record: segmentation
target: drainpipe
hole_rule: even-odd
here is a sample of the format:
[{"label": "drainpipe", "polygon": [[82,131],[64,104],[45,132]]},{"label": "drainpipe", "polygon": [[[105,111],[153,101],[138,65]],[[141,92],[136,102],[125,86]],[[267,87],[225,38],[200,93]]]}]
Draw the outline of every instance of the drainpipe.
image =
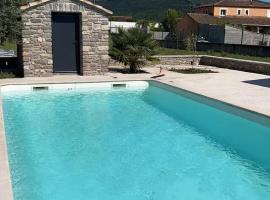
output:
[{"label": "drainpipe", "polygon": [[241,41],[241,45],[243,45],[243,41],[244,31],[244,26],[242,24],[242,30]]},{"label": "drainpipe", "polygon": [[176,34],[177,45],[177,49],[179,49],[178,40],[178,36]]}]

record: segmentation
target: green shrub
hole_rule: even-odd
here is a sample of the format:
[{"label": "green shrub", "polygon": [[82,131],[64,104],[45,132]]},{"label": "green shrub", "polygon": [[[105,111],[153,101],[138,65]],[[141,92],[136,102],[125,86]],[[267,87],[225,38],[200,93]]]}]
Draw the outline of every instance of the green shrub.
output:
[{"label": "green shrub", "polygon": [[223,51],[219,54],[223,57],[226,57],[227,55],[227,53]]},{"label": "green shrub", "polygon": [[191,34],[187,39],[186,37],[185,44],[186,50],[190,51],[194,51],[195,52],[197,48],[196,44],[197,42],[197,36],[195,34]]},{"label": "green shrub", "polygon": [[141,68],[142,67],[147,64],[148,61],[153,61],[157,59],[153,56],[157,54],[158,43],[152,39],[152,34],[146,33],[140,29],[136,28],[131,29],[127,30],[120,29],[119,34],[111,35],[110,52],[110,56],[114,59],[121,63],[130,68],[130,73],[136,73],[140,72]]}]

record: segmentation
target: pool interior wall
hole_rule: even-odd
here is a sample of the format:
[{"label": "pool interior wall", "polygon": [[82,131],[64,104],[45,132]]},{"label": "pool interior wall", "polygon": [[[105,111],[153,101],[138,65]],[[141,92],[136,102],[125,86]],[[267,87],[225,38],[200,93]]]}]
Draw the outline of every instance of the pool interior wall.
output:
[{"label": "pool interior wall", "polygon": [[[74,197],[62,188],[66,195],[62,198],[58,195],[50,196],[53,188],[48,186],[50,179],[46,180],[45,174],[55,175],[58,179],[54,179],[55,185],[64,184],[60,180],[72,181],[68,177],[75,173],[84,174],[75,170],[81,169],[90,173],[84,160],[100,163],[99,169],[96,173],[88,178],[99,182],[90,182],[98,186],[87,185],[84,189],[98,189],[92,193],[105,192],[104,188],[112,187],[108,192],[111,196],[92,194],[71,183],[75,187],[75,191],[83,192],[93,199],[169,199],[184,197],[191,199],[215,199],[214,196],[220,199],[241,199],[231,197],[224,193],[220,193],[224,188],[228,188],[227,192],[246,199],[269,199],[270,175],[270,121],[268,117],[260,115],[173,87],[152,81],[144,82],[127,82],[126,87],[117,87],[113,88],[113,84],[126,84],[119,83],[52,85],[19,86],[22,92],[18,92],[18,86],[7,87],[2,90],[4,101],[4,112],[13,180],[13,188],[15,188],[15,200],[26,197],[30,200],[38,198],[63,199],[68,194]],[[78,162],[75,168],[61,170],[69,174],[58,177],[53,168],[62,164],[52,160],[47,161],[41,157],[53,159],[49,156],[54,154],[49,148],[44,149],[43,145],[50,147],[49,142],[60,145],[51,147],[54,152],[64,156],[59,158],[63,162],[68,162],[66,153],[77,155]],[[48,196],[40,196],[34,192],[42,190],[22,192],[39,183],[41,177],[46,184],[43,193]],[[247,174],[254,173],[265,180],[260,182],[252,174],[252,179],[248,176],[240,176],[247,170],[245,166],[252,171]],[[161,196],[158,190],[162,191],[164,186],[172,185],[176,187],[168,189],[172,195]],[[197,190],[197,180],[203,181],[208,175],[212,179],[204,182],[206,188]],[[239,162],[245,165],[239,170],[227,167]],[[52,123],[65,123],[65,134]],[[107,175],[115,176],[112,172],[118,168],[123,171],[117,177],[108,177]],[[33,93],[33,87],[48,87],[48,90],[38,90]],[[251,182],[249,186],[255,186],[254,191],[245,187],[245,181]],[[243,194],[232,185],[228,183],[240,184]],[[155,174],[156,167],[151,162],[162,168],[159,175]],[[80,129],[81,135],[73,131],[71,125]],[[228,185],[220,185],[219,189],[210,184],[224,184],[225,179]],[[114,194],[112,190],[135,194]],[[124,187],[117,179],[128,181],[123,183],[132,188]],[[81,177],[77,177],[75,183],[86,181]],[[150,176],[152,183],[145,181],[145,186],[142,181]],[[193,174],[200,173],[200,178],[194,180]],[[74,99],[79,100],[80,105],[72,104]],[[140,163],[144,164],[138,175],[138,167]],[[191,192],[197,192],[199,196],[191,196]],[[83,119],[88,119],[88,124],[81,123]],[[54,109],[54,115],[45,112]],[[80,119],[75,118],[76,113],[80,113]],[[83,194],[76,199],[86,199]],[[62,119],[50,119],[56,115]],[[211,148],[204,149],[208,144],[212,144]],[[67,135],[63,138],[55,136],[56,133],[62,136]],[[114,161],[119,160],[120,169]],[[55,135],[52,130],[50,126],[55,127]],[[72,146],[63,152],[68,144]],[[78,141],[82,142],[82,146],[77,146]],[[64,106],[65,110],[59,109],[60,105]],[[135,188],[143,185],[145,189]],[[76,147],[78,152],[71,152]],[[40,178],[34,175],[41,173]],[[17,126],[12,120],[19,122]],[[51,106],[45,105],[52,101]],[[43,119],[33,119],[38,116]],[[20,127],[21,131],[17,130],[16,126]],[[236,172],[236,177],[230,176]],[[237,179],[239,177],[244,180],[244,182]],[[119,183],[119,189],[114,183]],[[103,173],[102,165],[106,169]],[[52,132],[43,132],[48,129]],[[92,147],[87,146],[89,141]],[[90,150],[87,154],[84,149]],[[190,174],[190,181],[188,176],[184,174]],[[80,138],[85,138],[83,143]],[[138,180],[138,185],[133,185]],[[210,166],[204,166],[205,162]],[[124,164],[132,164],[134,167]],[[25,186],[19,186],[24,182]],[[202,154],[208,152],[207,156]],[[210,186],[216,190],[211,190]],[[121,168],[125,166],[130,168]]]},{"label": "pool interior wall", "polygon": [[[205,136],[213,139],[228,148],[236,152],[245,158],[253,160],[266,168],[270,173],[270,118],[266,116],[243,109],[212,99],[190,92],[173,87],[165,84],[159,83],[153,81],[149,90],[150,98],[144,99],[151,104],[156,106],[164,112],[176,119],[181,119],[193,127],[198,127]],[[163,89],[164,93],[161,97],[158,90]],[[169,105],[175,105],[173,106],[167,106]]]}]

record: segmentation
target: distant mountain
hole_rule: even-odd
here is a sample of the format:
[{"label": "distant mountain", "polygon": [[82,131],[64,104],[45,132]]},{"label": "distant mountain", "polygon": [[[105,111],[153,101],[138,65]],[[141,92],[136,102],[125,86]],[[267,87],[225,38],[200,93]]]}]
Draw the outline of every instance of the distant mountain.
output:
[{"label": "distant mountain", "polygon": [[193,7],[198,5],[207,3],[215,1],[216,0],[96,0],[96,3],[101,5],[113,11],[115,16],[116,15],[127,15],[132,16],[136,19],[149,19],[158,20],[162,19],[163,16],[167,9],[171,8],[179,10],[186,12],[191,11]]}]

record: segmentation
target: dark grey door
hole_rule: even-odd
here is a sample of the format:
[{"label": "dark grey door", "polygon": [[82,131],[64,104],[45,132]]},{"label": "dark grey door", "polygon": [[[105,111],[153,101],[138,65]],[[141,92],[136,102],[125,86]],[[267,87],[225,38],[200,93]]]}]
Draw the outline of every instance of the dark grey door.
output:
[{"label": "dark grey door", "polygon": [[59,73],[79,73],[80,65],[80,28],[79,23],[80,25],[80,19],[79,14],[73,13],[52,13],[52,32],[53,54],[53,62],[54,72]]}]

